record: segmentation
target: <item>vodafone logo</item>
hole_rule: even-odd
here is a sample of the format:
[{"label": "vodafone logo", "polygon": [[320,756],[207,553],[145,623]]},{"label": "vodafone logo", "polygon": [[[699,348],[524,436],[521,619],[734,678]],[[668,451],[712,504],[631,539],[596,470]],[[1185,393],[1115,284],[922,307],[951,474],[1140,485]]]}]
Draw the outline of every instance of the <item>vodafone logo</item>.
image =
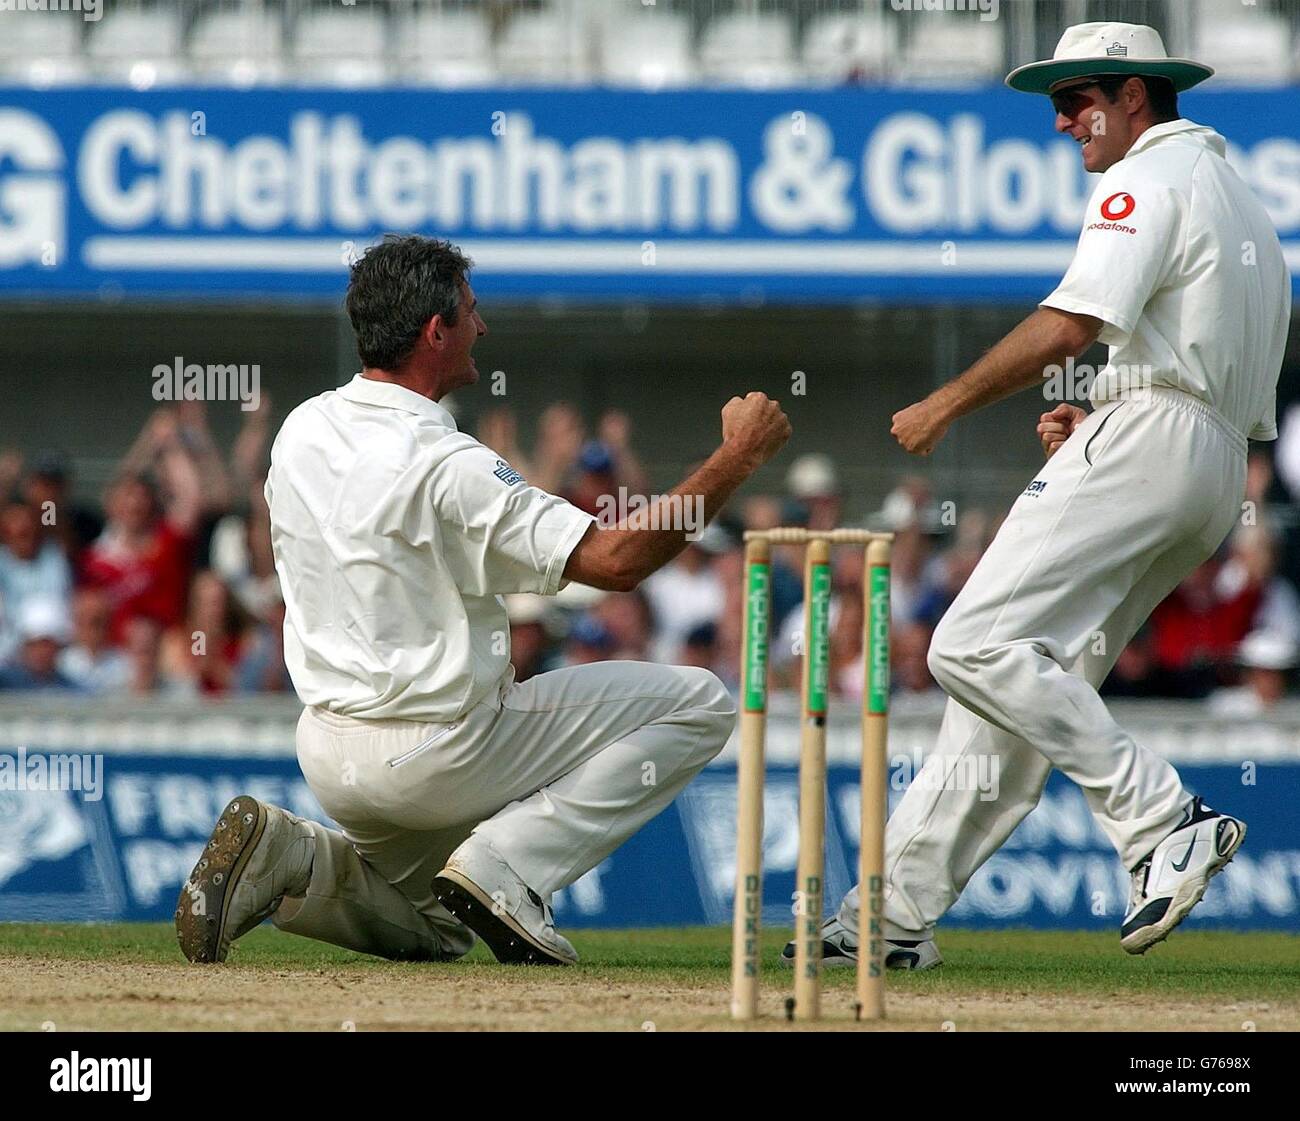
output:
[{"label": "vodafone logo", "polygon": [[1125,192],[1118,192],[1105,199],[1100,205],[1100,213],[1103,218],[1109,221],[1117,221],[1128,217],[1135,209],[1135,200],[1131,195]]}]

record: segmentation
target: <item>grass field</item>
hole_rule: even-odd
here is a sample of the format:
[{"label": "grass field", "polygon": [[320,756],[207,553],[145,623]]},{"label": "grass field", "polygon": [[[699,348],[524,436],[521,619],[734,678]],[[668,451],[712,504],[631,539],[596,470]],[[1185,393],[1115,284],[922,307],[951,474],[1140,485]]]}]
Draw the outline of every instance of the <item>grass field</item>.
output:
[{"label": "grass field", "polygon": [[[352,1030],[489,1029],[692,1030],[728,1027],[729,931],[719,928],[573,932],[583,963],[572,969],[502,968],[479,948],[464,962],[441,964],[388,963],[264,928],[242,939],[224,966],[191,967],[180,956],[170,924],[108,925],[0,924],[0,1030]],[[1300,937],[1282,934],[1181,932],[1140,959],[1124,955],[1114,934],[1016,931],[944,931],[939,942],[947,963],[938,971],[889,975],[887,1028],[895,1030],[1173,1030],[1300,1030]],[[777,960],[784,932],[767,931],[762,1028],[788,1028],[781,1011],[791,978]],[[826,974],[822,1028],[872,1030],[851,1021],[852,971],[832,970]]]}]

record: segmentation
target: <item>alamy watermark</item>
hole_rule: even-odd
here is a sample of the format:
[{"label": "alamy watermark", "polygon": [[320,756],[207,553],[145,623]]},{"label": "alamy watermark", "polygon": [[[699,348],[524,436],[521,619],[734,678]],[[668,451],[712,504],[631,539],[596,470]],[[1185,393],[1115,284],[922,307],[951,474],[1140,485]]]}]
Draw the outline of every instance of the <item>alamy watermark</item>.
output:
[{"label": "alamy watermark", "polygon": [[33,13],[64,12],[76,12],[81,14],[85,22],[98,22],[102,17],[102,8],[103,0],[0,0],[0,12],[29,12]]},{"label": "alamy watermark", "polygon": [[1073,357],[1066,359],[1064,365],[1052,364],[1044,367],[1044,398],[1051,401],[1076,401],[1089,399],[1094,384],[1100,380],[1109,390],[1108,397],[1151,388],[1154,380],[1154,368],[1149,364],[1107,364],[1099,368],[1086,363],[1077,363]]},{"label": "alamy watermark", "polygon": [[999,0],[889,0],[893,11],[917,13],[940,12],[978,12],[980,21],[987,22],[997,20],[999,13]]},{"label": "alamy watermark", "polygon": [[56,753],[30,752],[24,747],[19,747],[15,753],[0,753],[0,792],[55,791],[76,791],[81,793],[84,801],[98,802],[103,797],[103,778],[104,756],[100,754]]},{"label": "alamy watermark", "polygon": [[969,791],[978,793],[980,802],[998,801],[1000,785],[1000,757],[994,754],[980,753],[932,757],[927,767],[921,751],[917,750],[910,755],[896,754],[889,759],[891,785],[897,791],[919,783],[922,790]]},{"label": "alamy watermark", "polygon": [[256,411],[260,403],[260,365],[186,363],[181,356],[176,356],[171,365],[159,364],[153,368],[153,398],[158,401],[239,401],[241,410],[247,412]]},{"label": "alamy watermark", "polygon": [[626,487],[620,487],[616,494],[605,494],[596,500],[597,520],[601,528],[621,528],[641,530],[672,530],[684,532],[688,540],[696,541],[705,528],[705,507],[703,494],[688,495],[678,494],[648,496],[629,493]]},{"label": "alamy watermark", "polygon": [[51,1092],[87,1092],[130,1093],[134,1101],[149,1101],[151,1097],[151,1057],[114,1058],[85,1056],[75,1050],[67,1057],[59,1057],[51,1060],[49,1086]]}]

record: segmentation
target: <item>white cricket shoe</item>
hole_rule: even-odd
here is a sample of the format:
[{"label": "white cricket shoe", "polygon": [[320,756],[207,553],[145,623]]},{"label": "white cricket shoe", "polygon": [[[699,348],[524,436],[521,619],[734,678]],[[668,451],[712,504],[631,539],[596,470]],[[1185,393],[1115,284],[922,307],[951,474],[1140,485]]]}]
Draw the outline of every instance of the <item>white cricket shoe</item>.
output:
[{"label": "white cricket shoe", "polygon": [[[886,940],[885,968],[900,970],[923,970],[942,965],[942,958],[933,939],[909,940]],[[822,965],[826,968],[835,968],[857,966],[857,936],[841,923],[838,916],[833,916],[824,923],[822,930]],[[791,940],[782,950],[782,963],[793,966],[795,957],[795,943]]]},{"label": "white cricket shoe", "polygon": [[439,903],[483,940],[499,962],[510,964],[574,965],[579,959],[574,947],[555,930],[550,904],[523,882],[489,841],[472,835],[456,849],[431,884]]},{"label": "white cricket shoe", "polygon": [[224,961],[232,942],[261,923],[275,911],[285,897],[304,895],[311,880],[316,837],[307,822],[277,807],[244,795],[233,800],[223,811],[197,863],[179,895],[175,917],[178,941],[184,956],[192,962],[208,963]]},{"label": "white cricket shoe", "polygon": [[1244,822],[1205,807],[1198,795],[1184,814],[1185,819],[1133,871],[1130,901],[1121,930],[1121,947],[1130,954],[1140,954],[1167,937],[1203,896],[1211,878],[1229,863],[1244,839],[1246,828]]}]

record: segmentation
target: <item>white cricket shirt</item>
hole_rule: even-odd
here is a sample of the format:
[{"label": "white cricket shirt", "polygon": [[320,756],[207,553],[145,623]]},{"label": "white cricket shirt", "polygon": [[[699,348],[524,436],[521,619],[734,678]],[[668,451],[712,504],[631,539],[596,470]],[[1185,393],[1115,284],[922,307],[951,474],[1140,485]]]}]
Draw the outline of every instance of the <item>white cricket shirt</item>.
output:
[{"label": "white cricket shirt", "polygon": [[444,407],[401,386],[365,379],[359,373],[349,384],[311,399],[291,411],[274,441],[266,487],[275,560],[286,606],[284,644],[287,667],[301,702],[359,718],[454,722],[484,698],[493,704],[510,659],[508,619],[500,595],[519,592],[554,594],[560,587],[567,558],[594,518],[559,498],[528,484],[498,455],[462,432]]},{"label": "white cricket shirt", "polygon": [[1260,201],[1224,159],[1225,140],[1212,130],[1184,119],[1153,126],[1142,134],[1123,159],[1106,171],[1090,200],[1074,259],[1061,284],[1041,305],[1102,319],[1100,341],[1110,346],[1108,365],[1099,371],[1089,394],[1094,405],[1126,395],[1133,385],[1173,386],[1205,402],[1246,438],[1276,439],[1275,393],[1286,341],[1291,303],[1291,283],[1275,229]]}]

